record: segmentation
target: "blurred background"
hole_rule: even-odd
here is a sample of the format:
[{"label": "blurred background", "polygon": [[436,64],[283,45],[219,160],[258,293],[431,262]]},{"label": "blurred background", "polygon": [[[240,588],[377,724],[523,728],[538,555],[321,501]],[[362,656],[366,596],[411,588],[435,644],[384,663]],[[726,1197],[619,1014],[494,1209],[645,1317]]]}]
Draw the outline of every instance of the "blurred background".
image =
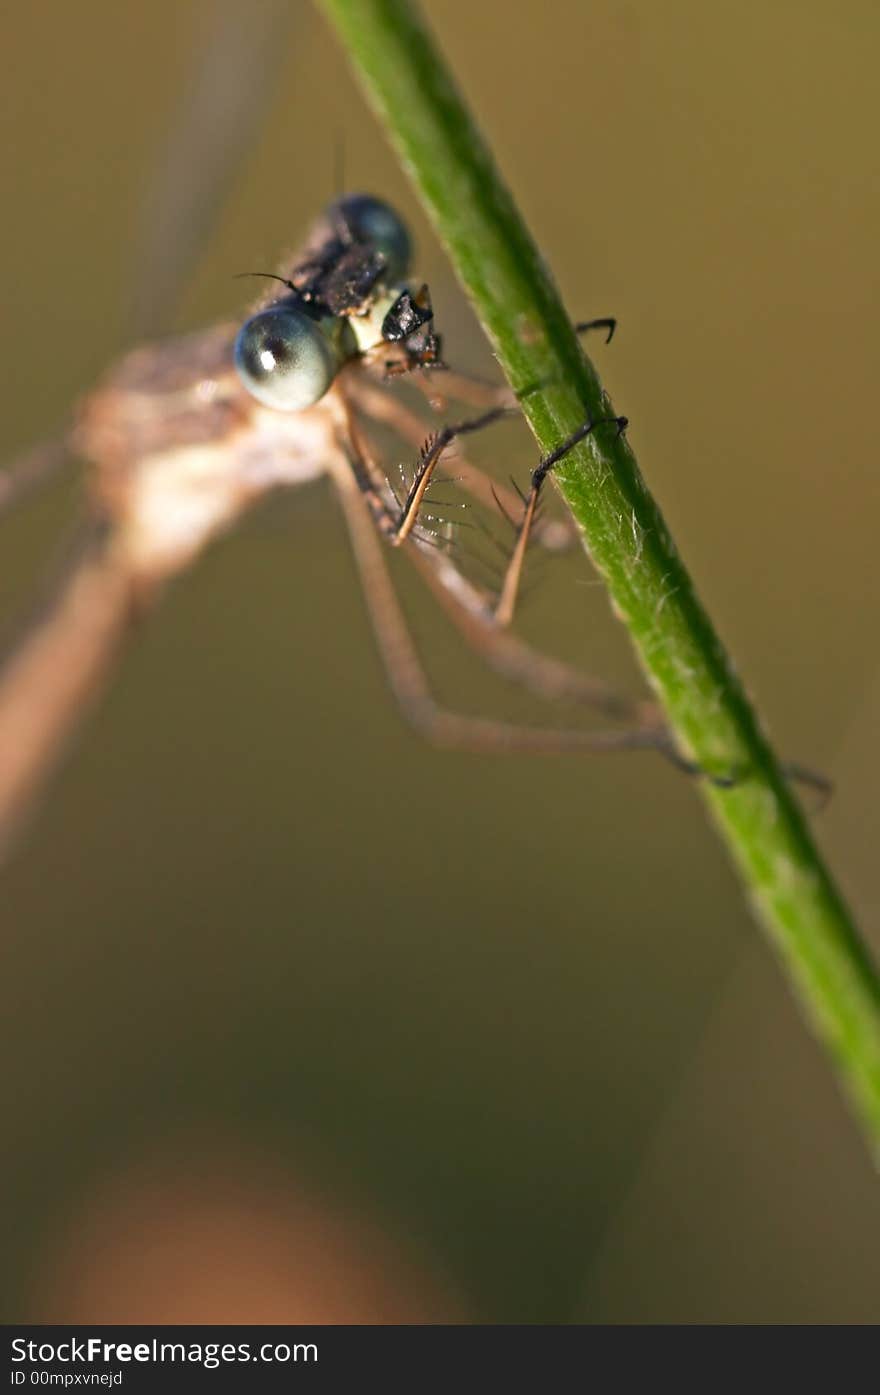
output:
[{"label": "blurred background", "polygon": [[[750,915],[692,785],[656,757],[487,758],[430,751],[401,724],[385,689],[334,499],[322,484],[272,500],[176,585],[136,643],[2,876],[4,1320],[68,1321],[863,1322],[880,1318],[880,1216],[868,1154]],[[876,326],[880,308],[877,54],[880,12],[869,2],[554,0],[437,0],[430,18],[576,317],[618,316],[613,345],[589,345],[700,590],[784,753],[829,773],[837,792],[814,826],[875,951],[880,951],[875,845],[878,762]],[[236,315],[244,299],[235,272],[274,264],[334,192],[340,135],[347,185],[385,196],[410,219],[451,362],[486,374],[494,369],[479,329],[332,36],[306,3],[163,0],[123,7],[101,0],[73,7],[37,2],[10,15],[5,30],[0,246],[6,331],[1,458],[45,436],[100,371],[135,339]],[[544,647],[632,687],[639,675],[583,556],[546,563],[520,628]],[[27,604],[75,511],[82,480],[74,473],[3,521],[2,608],[10,624]],[[541,711],[478,670],[411,577],[394,569],[439,693],[467,710],[535,719]],[[528,434],[514,423],[476,441],[473,456],[522,480],[535,456]]]}]

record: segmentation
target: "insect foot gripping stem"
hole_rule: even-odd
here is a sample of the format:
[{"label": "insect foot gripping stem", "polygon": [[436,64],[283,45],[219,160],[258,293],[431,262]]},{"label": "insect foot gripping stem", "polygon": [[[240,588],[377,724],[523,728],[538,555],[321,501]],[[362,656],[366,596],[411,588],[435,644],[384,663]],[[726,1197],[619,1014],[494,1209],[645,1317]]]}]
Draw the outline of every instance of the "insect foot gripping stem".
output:
[{"label": "insect foot gripping stem", "polygon": [[594,421],[588,418],[586,422],[564,441],[552,452],[541,460],[532,475],[532,489],[539,489],[547,475],[571,450],[595,430],[597,426],[608,423],[616,425],[618,437],[627,429],[629,422],[625,416],[610,416],[598,418]]}]

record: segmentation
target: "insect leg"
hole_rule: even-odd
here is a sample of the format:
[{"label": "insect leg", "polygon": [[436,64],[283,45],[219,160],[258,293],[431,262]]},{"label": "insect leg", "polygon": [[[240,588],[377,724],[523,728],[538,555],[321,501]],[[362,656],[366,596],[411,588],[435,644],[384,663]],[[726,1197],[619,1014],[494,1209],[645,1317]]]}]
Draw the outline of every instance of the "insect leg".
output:
[{"label": "insect leg", "polygon": [[390,541],[394,543],[399,521],[399,510],[392,508],[386,495],[391,495],[390,484],[383,477],[368,443],[358,423],[349,395],[339,393],[336,399],[340,413],[339,425],[353,481],[365,501],[376,527]]},{"label": "insect leg", "polygon": [[552,452],[543,458],[533,472],[515,545],[504,578],[495,611],[496,622],[507,626],[513,619],[527,547],[534,523],[536,509],[542,488],[547,475],[561,459],[599,425],[607,423],[616,425],[619,435],[628,424],[625,417],[606,417],[585,423]]},{"label": "insect leg", "polygon": [[416,543],[407,549],[407,555],[469,647],[488,665],[508,680],[549,701],[566,700],[590,707],[611,718],[657,729],[666,727],[659,707],[654,701],[624,695],[602,679],[586,673],[574,666],[535,649],[508,630],[500,628],[482,593],[463,577],[451,559],[442,553],[424,550]]},{"label": "insect leg", "polygon": [[488,409],[481,417],[445,426],[428,438],[422,449],[419,462],[406,498],[401,509],[393,539],[398,544],[406,540],[415,525],[422,502],[431,482],[432,476],[446,448],[459,436],[475,432],[506,415],[510,409],[504,405]]},{"label": "insect leg", "polygon": [[575,333],[579,335],[597,329],[603,329],[607,331],[605,343],[610,343],[617,326],[617,318],[609,317],[604,317],[582,322],[578,322],[573,325]]},{"label": "insect leg", "polygon": [[[424,420],[398,400],[361,377],[351,392],[358,406],[371,419],[391,428],[403,439],[419,449],[424,443],[427,429]],[[495,480],[456,450],[454,462],[455,483],[479,503],[492,510],[499,508],[510,518],[518,516],[523,508],[520,495],[506,485]],[[562,551],[576,542],[577,532],[573,522],[566,518],[539,521],[533,532],[534,540],[551,551]]]},{"label": "insect leg", "polygon": [[347,523],[375,635],[393,694],[406,720],[425,738],[442,747],[482,751],[553,753],[583,751],[657,750],[687,773],[702,774],[699,768],[678,753],[666,729],[646,724],[627,729],[590,731],[572,729],[560,730],[519,725],[456,713],[441,706],[434,699],[399,606],[369,512],[352,475],[337,468],[333,472]]},{"label": "insect leg", "polygon": [[[590,706],[614,718],[656,727],[664,723],[659,707],[652,701],[625,696],[603,680],[585,673],[576,667],[537,651],[508,630],[499,627],[495,618],[492,597],[468,579],[445,551],[427,547],[416,534],[407,543],[404,550],[466,642],[487,663],[505,677],[547,700],[565,699]],[[371,444],[366,437],[363,445],[371,451]],[[516,495],[518,507],[523,507]]]},{"label": "insect leg", "polygon": [[409,537],[417,522],[420,508],[442,453],[456,436],[475,431],[506,414],[510,409],[505,406],[493,407],[479,418],[443,428],[429,437],[422,447],[419,461],[405,499],[395,512],[387,501],[382,487],[389,484],[383,479],[361,430],[353,408],[358,401],[364,402],[364,393],[352,388],[349,380],[347,390],[338,390],[335,399],[340,415],[340,424],[348,449],[349,460],[356,483],[364,496],[377,527],[393,546],[400,545]]}]

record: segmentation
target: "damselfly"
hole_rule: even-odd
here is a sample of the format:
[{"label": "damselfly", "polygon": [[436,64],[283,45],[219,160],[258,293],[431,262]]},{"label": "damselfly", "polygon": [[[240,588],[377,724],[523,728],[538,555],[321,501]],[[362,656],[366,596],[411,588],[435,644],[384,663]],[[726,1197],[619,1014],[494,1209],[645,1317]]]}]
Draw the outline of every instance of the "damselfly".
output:
[{"label": "damselfly", "polygon": [[[11,653],[0,676],[0,839],[9,832],[42,785],[84,709],[100,690],[122,645],[171,579],[190,565],[206,545],[269,491],[330,475],[338,491],[391,688],[410,724],[436,743],[480,749],[545,751],[655,748],[686,771],[695,768],[679,753],[657,709],[532,649],[510,633],[527,544],[543,535],[536,511],[544,477],[569,448],[593,430],[621,431],[622,417],[589,422],[534,469],[529,490],[521,495],[495,483],[458,453],[454,468],[458,485],[484,504],[497,505],[512,523],[511,544],[499,587],[492,592],[467,578],[448,546],[450,528],[437,522],[430,503],[439,461],[454,441],[517,409],[509,392],[456,374],[443,365],[428,289],[409,282],[410,238],[404,222],[387,204],[363,194],[337,199],[319,219],[294,265],[269,276],[269,289],[242,325],[228,324],[134,351],[122,360],[84,401],[65,440],[31,456],[0,478],[0,505],[7,504],[72,452],[88,462],[88,521],[78,554],[42,614]],[[601,731],[520,726],[451,712],[435,703],[392,588],[382,551],[389,544],[406,551],[467,642],[500,672],[544,697],[582,701],[622,725]],[[437,406],[438,395],[468,404],[480,413],[427,435],[424,421],[389,390],[388,380],[407,373]],[[390,427],[416,459],[412,471],[396,481],[382,466],[371,431]],[[602,319],[580,327],[613,330],[614,322]]]}]

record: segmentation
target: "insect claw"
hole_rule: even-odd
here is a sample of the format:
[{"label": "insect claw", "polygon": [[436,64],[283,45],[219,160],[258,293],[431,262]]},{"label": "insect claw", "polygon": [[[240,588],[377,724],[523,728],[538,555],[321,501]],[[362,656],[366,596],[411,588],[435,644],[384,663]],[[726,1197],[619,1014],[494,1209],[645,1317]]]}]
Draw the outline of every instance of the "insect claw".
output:
[{"label": "insect claw", "polygon": [[617,319],[610,316],[589,321],[576,323],[573,327],[576,334],[584,333],[593,329],[597,329],[602,328],[607,330],[605,344],[610,343],[617,326]]}]

